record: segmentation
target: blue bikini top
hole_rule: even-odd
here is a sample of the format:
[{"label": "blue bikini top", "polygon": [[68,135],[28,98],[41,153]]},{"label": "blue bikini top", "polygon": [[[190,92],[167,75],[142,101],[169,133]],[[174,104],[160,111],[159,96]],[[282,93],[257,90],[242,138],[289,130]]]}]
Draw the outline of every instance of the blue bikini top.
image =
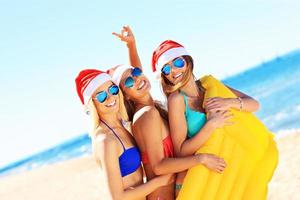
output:
[{"label": "blue bikini top", "polygon": [[119,137],[113,129],[103,121],[101,120],[113,133],[117,138],[119,140],[123,147],[124,152],[120,155],[119,160],[119,164],[122,177],[124,177],[136,171],[141,165],[141,158],[140,153],[138,148],[134,146],[130,148],[126,149],[123,143]]},{"label": "blue bikini top", "polygon": [[205,113],[194,110],[189,107],[187,97],[183,92],[180,93],[184,96],[185,106],[185,115],[187,126],[187,134],[189,138],[190,138],[196,135],[205,124],[207,120],[206,118],[206,114]]}]

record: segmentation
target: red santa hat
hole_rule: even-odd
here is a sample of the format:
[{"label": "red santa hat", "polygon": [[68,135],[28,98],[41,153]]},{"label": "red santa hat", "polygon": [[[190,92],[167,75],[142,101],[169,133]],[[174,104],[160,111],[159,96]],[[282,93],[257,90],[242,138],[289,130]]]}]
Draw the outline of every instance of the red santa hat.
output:
[{"label": "red santa hat", "polygon": [[122,65],[118,65],[114,67],[109,70],[109,74],[112,76],[112,80],[115,84],[119,86],[123,75],[125,71],[129,69],[131,69],[135,68],[129,65],[121,64]]},{"label": "red santa hat", "polygon": [[177,57],[185,55],[189,55],[189,54],[182,45],[174,41],[170,40],[165,40],[167,41],[162,42],[153,53],[152,58],[152,68],[153,72],[157,71],[160,73],[162,67],[167,63]]},{"label": "red santa hat", "polygon": [[99,70],[93,69],[86,69],[81,71],[78,75],[75,80],[77,92],[82,104],[86,106],[88,102],[91,98],[96,89],[106,82],[112,80],[110,75],[109,75],[105,72]]}]

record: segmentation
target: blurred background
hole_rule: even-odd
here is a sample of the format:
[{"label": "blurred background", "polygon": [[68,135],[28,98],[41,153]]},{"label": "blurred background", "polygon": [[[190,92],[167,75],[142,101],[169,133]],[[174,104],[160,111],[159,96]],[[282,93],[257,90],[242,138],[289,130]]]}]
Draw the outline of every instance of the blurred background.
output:
[{"label": "blurred background", "polygon": [[161,1],[156,0],[148,1],[84,1],[58,0],[46,1],[30,0],[24,1],[0,0],[0,62],[0,89],[1,93],[0,104],[0,176],[21,172],[59,161],[90,154],[90,141],[87,135],[88,129],[88,118],[84,113],[75,89],[75,78],[80,70],[87,68],[96,68],[104,70],[121,63],[128,63],[127,47],[110,33],[120,31],[123,25],[130,25],[135,35],[139,52],[146,74],[153,83],[152,92],[157,99],[165,100],[158,84],[151,72],[151,56],[153,51],[163,40],[172,39],[184,45],[194,59],[196,76],[211,74],[227,84],[252,96],[261,102],[261,108],[257,115],[274,133],[300,129],[300,2],[295,0],[285,1],[276,0],[228,1],[171,0]]}]

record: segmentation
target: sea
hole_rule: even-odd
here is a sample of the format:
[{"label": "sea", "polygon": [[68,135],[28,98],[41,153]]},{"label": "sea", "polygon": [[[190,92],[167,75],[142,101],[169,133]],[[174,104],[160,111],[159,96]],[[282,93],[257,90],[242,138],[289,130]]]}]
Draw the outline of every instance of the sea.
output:
[{"label": "sea", "polygon": [[[257,99],[260,103],[260,110],[254,114],[261,119],[270,130],[275,133],[283,132],[289,130],[300,129],[300,49],[276,57],[271,60],[264,62],[247,70],[229,77],[225,78],[222,82],[229,86],[241,91]],[[60,144],[28,157],[0,168],[0,177],[4,177],[10,175],[19,173],[62,161],[91,154],[91,141],[87,133],[83,133],[83,134],[68,141],[64,141]]]}]

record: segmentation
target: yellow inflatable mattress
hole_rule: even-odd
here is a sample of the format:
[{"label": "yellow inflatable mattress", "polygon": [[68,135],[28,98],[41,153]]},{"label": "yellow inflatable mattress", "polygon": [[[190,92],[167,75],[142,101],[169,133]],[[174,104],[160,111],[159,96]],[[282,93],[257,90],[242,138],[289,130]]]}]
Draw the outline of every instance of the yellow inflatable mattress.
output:
[{"label": "yellow inflatable mattress", "polygon": [[[267,198],[267,187],[270,180],[277,165],[278,159],[278,153],[276,145],[273,139],[273,135],[254,114],[247,112],[239,111],[235,109],[230,109],[234,116],[231,121],[235,121],[234,125],[226,126],[224,128],[216,129],[208,140],[196,153],[210,153],[215,154],[225,159],[227,166],[223,174],[220,174],[209,170],[205,167],[201,165],[189,169],[179,194],[176,200],[261,200]],[[216,97],[233,98],[237,97],[224,84],[210,75],[200,78],[202,85],[206,88],[205,98]]]}]

